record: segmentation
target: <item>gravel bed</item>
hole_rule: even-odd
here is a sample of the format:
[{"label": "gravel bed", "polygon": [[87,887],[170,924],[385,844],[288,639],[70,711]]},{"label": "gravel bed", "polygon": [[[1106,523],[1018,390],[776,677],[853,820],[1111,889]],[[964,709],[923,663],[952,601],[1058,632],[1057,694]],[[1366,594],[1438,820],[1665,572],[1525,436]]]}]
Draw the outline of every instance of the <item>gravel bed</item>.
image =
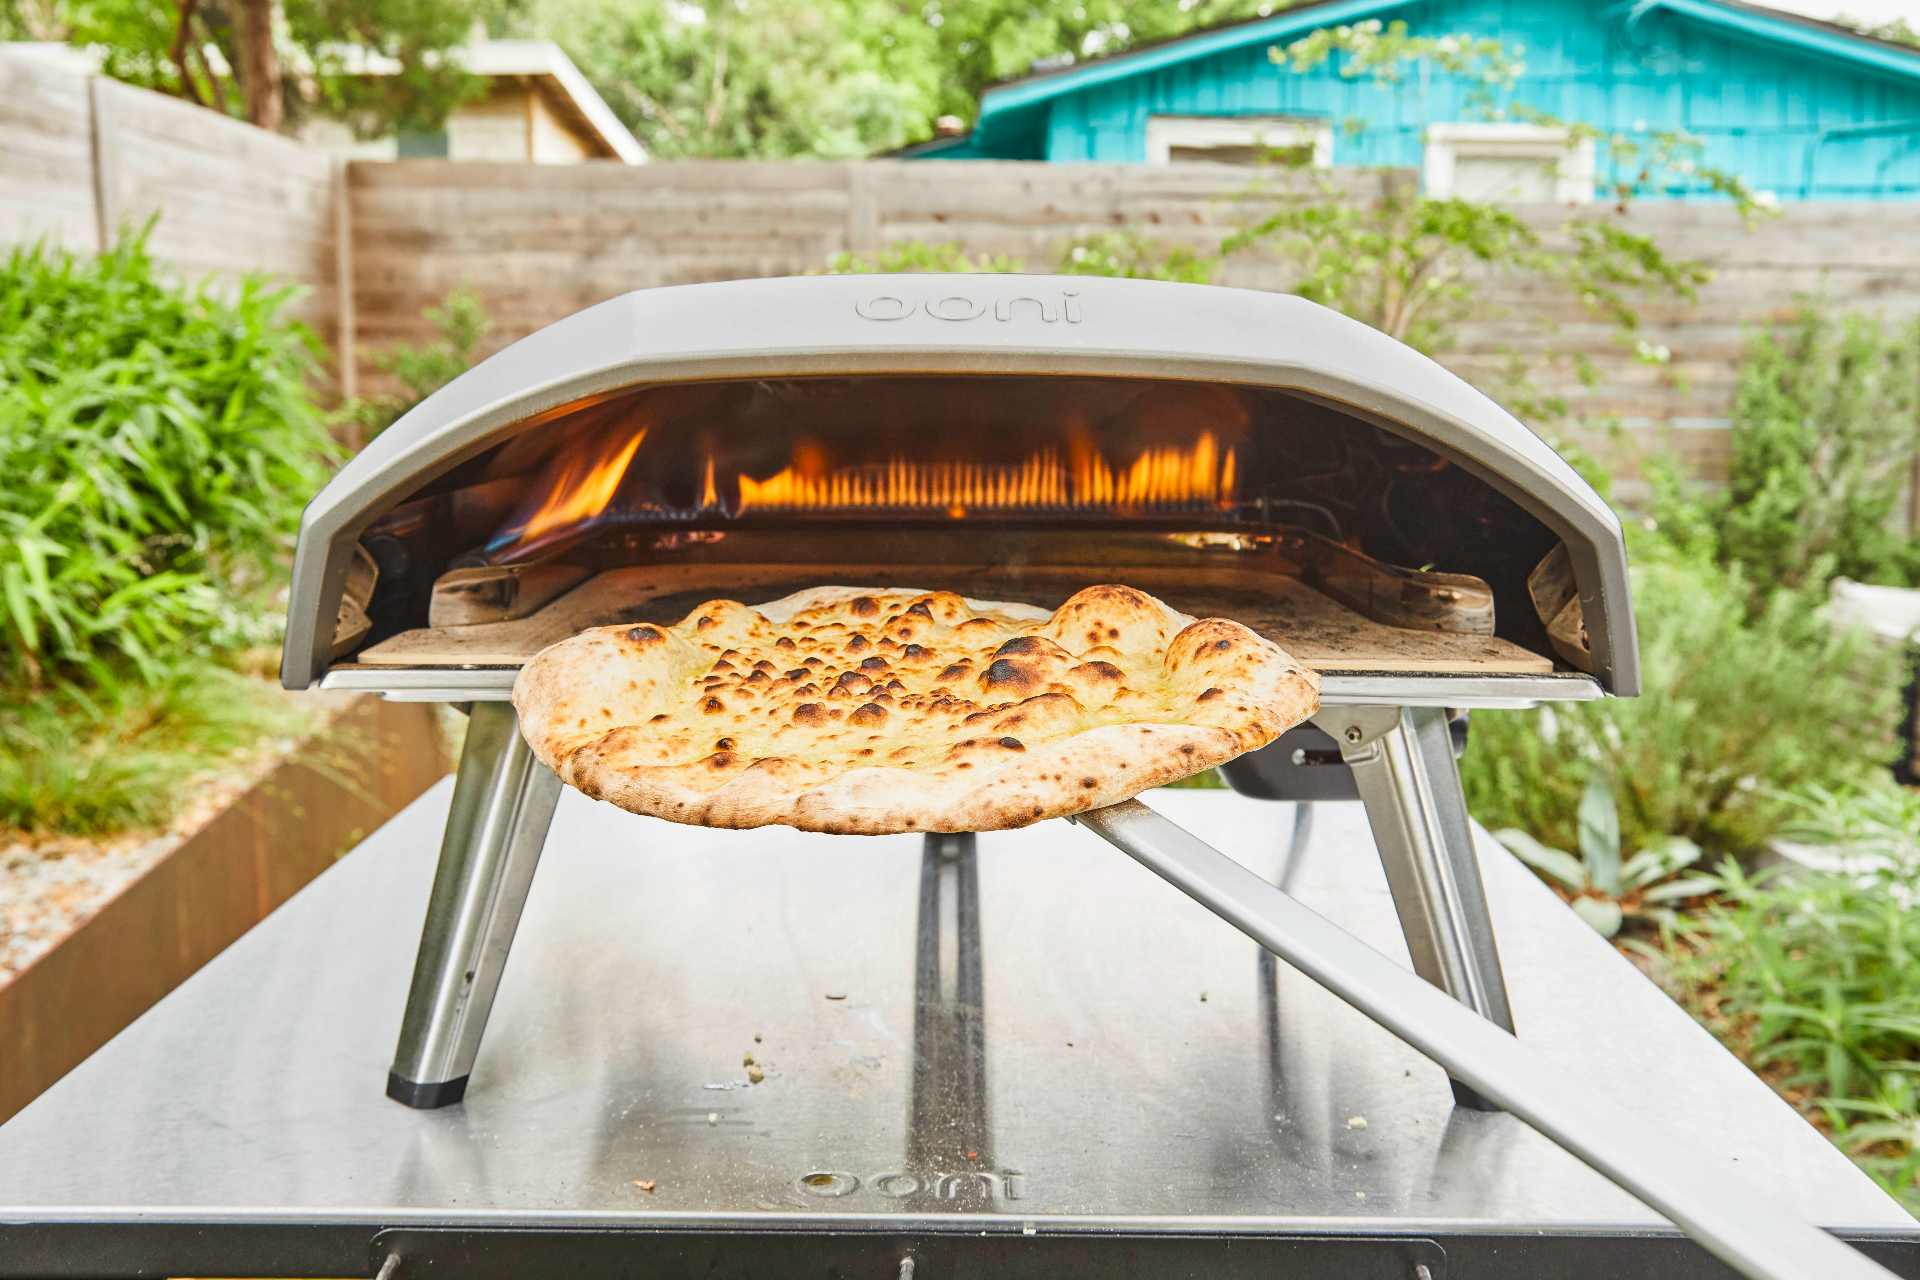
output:
[{"label": "gravel bed", "polygon": [[270,772],[294,747],[290,739],[273,743],[233,769],[213,775],[198,784],[174,821],[163,831],[136,832],[112,837],[34,836],[0,830],[0,987],[5,985],[100,910],[112,898],[201,829],[224,808]]}]

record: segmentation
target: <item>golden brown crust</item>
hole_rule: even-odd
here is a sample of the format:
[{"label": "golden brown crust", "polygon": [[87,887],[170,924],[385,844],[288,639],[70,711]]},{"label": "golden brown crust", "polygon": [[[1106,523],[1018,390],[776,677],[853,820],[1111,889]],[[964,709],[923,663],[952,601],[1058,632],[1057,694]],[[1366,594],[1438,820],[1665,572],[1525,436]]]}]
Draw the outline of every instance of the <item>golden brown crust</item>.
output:
[{"label": "golden brown crust", "polygon": [[1111,804],[1263,746],[1318,708],[1318,679],[1277,646],[1230,619],[1192,620],[1132,587],[1087,587],[1050,614],[1028,606],[967,600],[951,593],[821,586],[757,608],[726,600],[709,601],[673,627],[645,624],[595,628],[548,647],[525,664],[512,695],[534,754],[577,789],[635,812],[716,828],[785,824],[809,830],[866,834],[1004,829]]}]

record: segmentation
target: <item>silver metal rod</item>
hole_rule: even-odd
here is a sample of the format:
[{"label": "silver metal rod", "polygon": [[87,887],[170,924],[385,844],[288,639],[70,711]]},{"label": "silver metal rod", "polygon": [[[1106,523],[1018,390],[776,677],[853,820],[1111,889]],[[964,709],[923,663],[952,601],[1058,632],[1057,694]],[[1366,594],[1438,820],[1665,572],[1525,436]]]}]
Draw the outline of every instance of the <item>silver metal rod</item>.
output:
[{"label": "silver metal rod", "polygon": [[[1416,973],[1504,1029],[1515,1029],[1472,837],[1446,711],[1435,708],[1413,707],[1348,713],[1343,732],[1335,733],[1365,807]],[[1456,1100],[1473,1109],[1489,1109],[1486,1100],[1456,1084]],[[1364,723],[1376,716],[1386,727]]]},{"label": "silver metal rod", "polygon": [[1439,1063],[1449,1074],[1518,1117],[1668,1218],[1723,1261],[1753,1280],[1885,1280],[1892,1273],[1805,1221],[1775,1197],[1699,1160],[1629,1113],[1583,1099],[1519,1040],[1137,800],[1078,815],[1078,821],[1340,998]]},{"label": "silver metal rod", "polygon": [[520,733],[514,708],[506,702],[473,705],[388,1089],[389,1096],[412,1107],[432,1108],[461,1100],[562,786],[559,779],[532,755]]}]

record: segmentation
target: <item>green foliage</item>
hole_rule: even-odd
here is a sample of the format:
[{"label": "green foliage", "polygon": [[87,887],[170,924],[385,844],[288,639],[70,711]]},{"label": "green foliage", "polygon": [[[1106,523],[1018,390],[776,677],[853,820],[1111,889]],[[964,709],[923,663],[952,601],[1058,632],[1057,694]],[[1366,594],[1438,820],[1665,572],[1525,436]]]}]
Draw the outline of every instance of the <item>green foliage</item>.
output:
[{"label": "green foliage", "polygon": [[103,671],[89,688],[63,685],[22,701],[0,704],[0,827],[43,833],[90,835],[163,825],[175,815],[190,783],[267,737],[297,733],[310,722],[313,711],[266,684],[207,662],[162,661],[141,676]]},{"label": "green foliage", "polygon": [[[397,131],[437,131],[455,109],[485,92],[486,80],[465,71],[453,54],[469,37],[476,14],[465,0],[282,0],[288,35],[312,70],[298,82],[310,87],[311,97],[302,103],[309,112],[343,121],[361,138],[373,138]],[[387,75],[353,75],[371,57],[392,59],[398,69]]]},{"label": "green foliage", "polygon": [[[1677,925],[1665,951],[1666,981],[1701,1019],[1744,1058],[1771,1077],[1829,1130],[1834,1140],[1911,1208],[1920,1210],[1920,1090],[1920,863],[1910,855],[1865,873],[1748,874],[1729,859],[1714,879],[1715,900]],[[1910,851],[1920,835],[1910,812],[1902,840]],[[1846,825],[1847,818],[1815,819],[1826,825]]]},{"label": "green foliage", "polygon": [[1298,265],[1292,292],[1367,323],[1423,352],[1432,352],[1450,336],[1454,325],[1473,312],[1487,269],[1511,269],[1547,259],[1534,232],[1512,212],[1496,205],[1460,199],[1432,199],[1420,196],[1409,182],[1387,181],[1376,198],[1358,198],[1322,177],[1320,199],[1277,203],[1268,213],[1229,237],[1222,246],[1223,257],[1257,247]]},{"label": "green foliage", "polygon": [[183,644],[202,650],[257,641],[264,619],[251,602],[275,567],[333,449],[304,382],[315,366],[312,336],[283,314],[294,293],[249,276],[224,294],[209,287],[186,289],[163,282],[140,234],[94,259],[36,247],[15,249],[0,268],[0,473],[8,478],[0,490],[0,682],[34,682],[58,670],[94,666],[121,656],[146,669]]},{"label": "green foliage", "polygon": [[958,243],[948,241],[936,242],[909,240],[892,243],[875,254],[864,255],[842,252],[834,254],[828,261],[827,271],[831,274],[944,273],[1015,273],[1025,270],[1021,260],[999,256],[973,257]]},{"label": "green foliage", "polygon": [[1260,0],[1204,0],[1174,5],[1158,0],[939,0],[908,6],[877,0],[536,0],[501,13],[491,24],[496,33],[548,37],[559,42],[648,149],[659,158],[850,156],[885,150],[930,137],[940,115],[971,118],[986,84],[1026,73],[1039,61],[1064,62],[1257,12]]},{"label": "green foliage", "polygon": [[1837,315],[1824,306],[1808,305],[1782,333],[1758,333],[1748,346],[1734,406],[1728,486],[1719,493],[1699,491],[1670,468],[1655,473],[1654,517],[1668,537],[1702,555],[1742,566],[1757,587],[1782,585],[1824,590],[1835,575],[1896,586],[1912,583],[1920,573],[1920,549],[1893,520],[1904,501],[1920,436],[1920,320],[1889,328],[1867,315]]},{"label": "green foliage", "polygon": [[[1055,270],[1062,274],[1153,279],[1192,283],[1210,283],[1219,269],[1219,257],[1184,246],[1159,243],[1129,231],[1110,231],[1074,238],[1062,247]],[[832,274],[913,273],[1019,273],[1026,269],[1020,258],[970,255],[958,242],[898,241],[873,254],[836,253],[829,259],[827,271]]]},{"label": "green foliage", "polygon": [[423,314],[435,331],[437,340],[423,345],[395,344],[373,355],[374,366],[393,377],[402,389],[400,394],[359,398],[344,408],[343,418],[356,425],[362,441],[378,434],[416,405],[476,363],[482,345],[492,326],[480,296],[471,290],[461,289],[450,292],[440,305],[427,307]]},{"label": "green foliage", "polygon": [[[363,137],[380,136],[397,129],[438,129],[453,109],[485,90],[485,81],[462,70],[451,53],[466,40],[477,15],[467,0],[282,0],[277,43],[283,70],[279,91],[289,124],[314,114],[341,119]],[[100,50],[106,75],[143,87],[188,98],[235,116],[245,116],[243,93],[229,69],[243,66],[239,0],[195,0],[191,3],[155,3],[150,0],[27,0],[17,21],[34,29],[39,37]],[[353,74],[369,57],[394,59],[397,69],[386,75]]]},{"label": "green foliage", "polygon": [[1072,240],[1063,252],[1057,271],[1063,274],[1147,279],[1200,284],[1213,283],[1221,267],[1221,254],[1204,252],[1185,245],[1167,244],[1146,238],[1128,230],[1095,233]]},{"label": "green foliage", "polygon": [[1471,811],[1488,826],[1520,828],[1548,846],[1577,847],[1581,799],[1590,779],[1606,778],[1616,790],[1623,847],[1641,849],[1678,835],[1711,849],[1741,853],[1756,848],[1788,820],[1794,786],[1856,790],[1878,773],[1893,754],[1892,723],[1900,678],[1898,656],[1826,625],[1809,596],[1780,590],[1756,596],[1740,573],[1648,545],[1633,575],[1644,684],[1642,696],[1513,712],[1477,712],[1462,772]]},{"label": "green foliage", "polygon": [[1576,913],[1604,937],[1615,937],[1629,916],[1646,914],[1661,904],[1699,895],[1710,887],[1699,877],[1674,878],[1699,862],[1704,853],[1696,843],[1682,836],[1662,836],[1630,856],[1623,856],[1619,816],[1612,786],[1597,774],[1588,780],[1578,811],[1578,854],[1543,844],[1525,832],[1511,827],[1494,833],[1516,856],[1563,891]]}]

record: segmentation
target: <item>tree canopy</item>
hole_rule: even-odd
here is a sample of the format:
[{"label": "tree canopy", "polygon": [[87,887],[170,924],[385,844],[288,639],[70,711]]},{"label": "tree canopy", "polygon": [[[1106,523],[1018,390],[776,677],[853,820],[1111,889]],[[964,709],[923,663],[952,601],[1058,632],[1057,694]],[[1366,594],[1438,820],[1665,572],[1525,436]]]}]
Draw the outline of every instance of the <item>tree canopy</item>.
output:
[{"label": "tree canopy", "polygon": [[826,0],[531,0],[499,11],[490,25],[496,34],[543,37],[557,40],[651,152],[660,157],[851,156],[930,138],[940,115],[970,118],[985,85],[1027,72],[1037,63],[1070,61],[1182,33],[1196,27],[1286,6],[1264,0]]},{"label": "tree canopy", "polygon": [[[981,90],[992,82],[1285,7],[1290,0],[480,0],[24,0],[0,0],[0,39],[60,40],[101,50],[106,74],[279,128],[315,115],[345,120],[365,137],[399,129],[431,130],[481,85],[458,68],[457,48],[476,33],[558,42],[652,154],[663,158],[854,156],[933,137],[940,116],[972,117]],[[398,66],[391,75],[355,75],[371,54]]]}]

